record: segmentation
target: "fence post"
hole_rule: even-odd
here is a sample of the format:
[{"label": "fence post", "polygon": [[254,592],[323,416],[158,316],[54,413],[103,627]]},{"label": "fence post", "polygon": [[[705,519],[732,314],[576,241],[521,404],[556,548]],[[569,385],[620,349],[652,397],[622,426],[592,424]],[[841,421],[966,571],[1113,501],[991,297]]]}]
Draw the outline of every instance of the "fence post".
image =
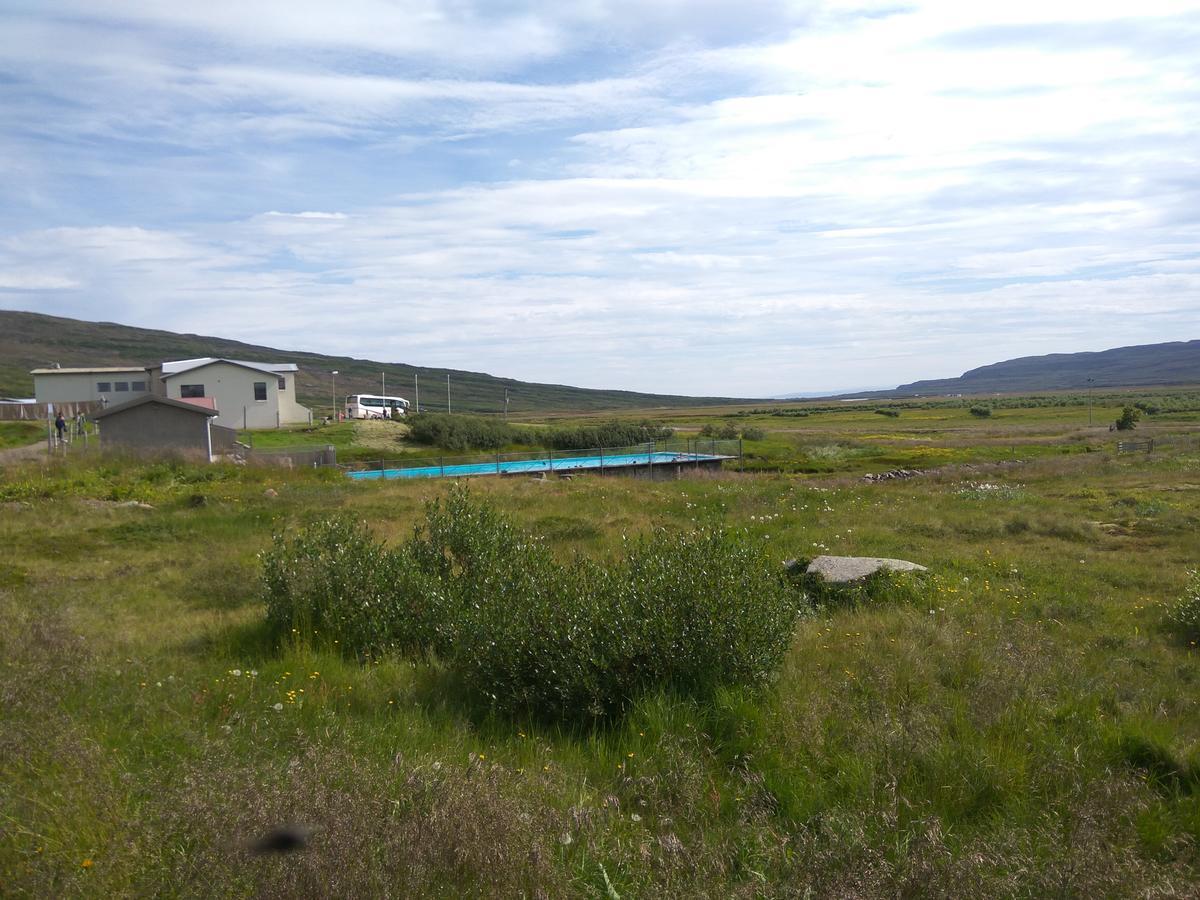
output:
[{"label": "fence post", "polygon": [[599,450],[600,466],[601,472],[604,467],[604,448],[600,446]]},{"label": "fence post", "polygon": [[744,447],[743,438],[739,437],[739,472],[744,471]]},{"label": "fence post", "polygon": [[548,449],[548,454],[549,470],[551,473],[554,471],[553,464],[553,452],[552,448]]},{"label": "fence post", "polygon": [[498,475],[501,474],[501,460],[500,453],[496,453],[496,471]]},{"label": "fence post", "polygon": [[439,456],[439,461],[440,477],[445,477],[444,464],[444,457]]}]

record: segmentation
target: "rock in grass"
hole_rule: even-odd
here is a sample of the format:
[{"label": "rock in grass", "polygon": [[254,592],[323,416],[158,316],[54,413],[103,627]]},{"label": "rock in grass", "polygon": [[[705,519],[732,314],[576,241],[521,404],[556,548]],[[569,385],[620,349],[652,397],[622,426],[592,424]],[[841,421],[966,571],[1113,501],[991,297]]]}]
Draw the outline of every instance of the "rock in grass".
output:
[{"label": "rock in grass", "polygon": [[927,567],[906,560],[882,558],[821,555],[812,560],[805,571],[806,576],[820,576],[825,582],[835,584],[845,584],[861,580],[881,570],[894,571],[926,571]]}]

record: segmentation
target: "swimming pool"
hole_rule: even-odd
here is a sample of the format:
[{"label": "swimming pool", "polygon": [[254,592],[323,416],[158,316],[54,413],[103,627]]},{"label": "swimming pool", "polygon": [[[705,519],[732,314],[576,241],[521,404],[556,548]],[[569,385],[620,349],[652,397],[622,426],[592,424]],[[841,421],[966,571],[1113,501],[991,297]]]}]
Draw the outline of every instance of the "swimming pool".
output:
[{"label": "swimming pool", "polygon": [[627,467],[690,463],[711,463],[736,457],[723,455],[665,451],[650,452],[646,451],[572,457],[567,456],[514,460],[497,459],[493,461],[461,464],[427,465],[399,468],[388,468],[347,472],[348,477],[359,480],[452,477],[522,473],[565,472],[614,469]]}]

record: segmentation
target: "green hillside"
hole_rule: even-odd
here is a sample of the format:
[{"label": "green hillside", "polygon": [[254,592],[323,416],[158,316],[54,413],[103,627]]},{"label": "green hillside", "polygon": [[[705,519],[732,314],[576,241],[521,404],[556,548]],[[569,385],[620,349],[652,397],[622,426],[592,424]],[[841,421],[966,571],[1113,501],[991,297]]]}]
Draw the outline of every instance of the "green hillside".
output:
[{"label": "green hillside", "polygon": [[446,375],[450,374],[452,404],[455,412],[503,412],[505,389],[509,390],[511,412],[570,410],[585,411],[709,405],[726,402],[733,398],[707,398],[579,388],[563,385],[530,383],[474,372],[382,362],[263,347],[215,337],[146,329],[111,323],[97,323],[26,312],[0,311],[0,396],[33,396],[33,382],[28,370],[58,362],[63,367],[157,363],[166,360],[213,356],[276,362],[295,362],[300,368],[297,379],[299,400],[319,412],[331,404],[331,371],[338,370],[337,394],[380,391],[380,372],[385,373],[389,389],[411,399],[415,373],[420,378],[422,406],[446,408]]},{"label": "green hillside", "polygon": [[956,378],[920,381],[900,386],[890,394],[972,394],[996,392],[1006,393],[1087,388],[1090,380],[1095,387],[1132,387],[1156,385],[1182,385],[1200,383],[1200,340],[1114,348],[1105,351],[1023,357],[996,363],[971,370]]}]

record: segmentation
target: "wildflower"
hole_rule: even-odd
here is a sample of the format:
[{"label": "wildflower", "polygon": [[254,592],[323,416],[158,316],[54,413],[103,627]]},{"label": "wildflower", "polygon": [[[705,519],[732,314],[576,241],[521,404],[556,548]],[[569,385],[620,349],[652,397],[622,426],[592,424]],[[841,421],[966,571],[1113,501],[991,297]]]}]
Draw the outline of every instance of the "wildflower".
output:
[{"label": "wildflower", "polygon": [[88,858],[81,861],[81,867],[86,869],[91,868],[94,864],[92,859]]},{"label": "wildflower", "polygon": [[276,711],[283,711],[283,702],[276,702],[272,708]]},{"label": "wildflower", "polygon": [[631,813],[631,821],[635,822],[640,822],[642,817],[636,813]]},{"label": "wildflower", "polygon": [[560,834],[559,841],[561,845],[565,846],[570,845],[573,841],[571,834],[565,831]]},{"label": "wildflower", "polygon": [[238,669],[230,670],[230,674],[236,677],[240,677],[242,674],[242,670]]}]

